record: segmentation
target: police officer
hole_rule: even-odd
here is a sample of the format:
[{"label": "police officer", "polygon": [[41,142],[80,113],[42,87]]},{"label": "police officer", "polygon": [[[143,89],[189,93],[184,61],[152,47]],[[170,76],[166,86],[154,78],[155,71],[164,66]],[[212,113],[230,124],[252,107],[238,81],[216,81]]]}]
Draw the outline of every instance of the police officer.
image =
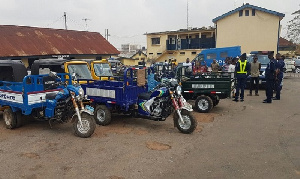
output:
[{"label": "police officer", "polygon": [[275,82],[275,77],[276,65],[275,60],[273,56],[274,56],[274,52],[269,52],[268,57],[270,61],[269,62],[265,70],[266,88],[266,96],[267,98],[262,102],[265,103],[272,103],[273,91],[274,86]]},{"label": "police officer", "polygon": [[276,66],[276,74],[275,85],[276,97],[273,98],[273,100],[280,100],[280,95],[282,87],[283,73],[283,69],[285,65],[284,61],[279,52],[277,55],[276,53],[276,57],[277,63],[275,64]]},{"label": "police officer", "polygon": [[[244,101],[244,90],[248,74],[250,70],[250,64],[247,62],[246,57],[246,53],[243,53],[240,57],[240,58],[236,64],[235,68],[236,76],[237,80],[236,89],[235,99],[232,101],[238,101],[238,97],[240,96],[240,101]],[[238,91],[241,90],[241,92]]]}]

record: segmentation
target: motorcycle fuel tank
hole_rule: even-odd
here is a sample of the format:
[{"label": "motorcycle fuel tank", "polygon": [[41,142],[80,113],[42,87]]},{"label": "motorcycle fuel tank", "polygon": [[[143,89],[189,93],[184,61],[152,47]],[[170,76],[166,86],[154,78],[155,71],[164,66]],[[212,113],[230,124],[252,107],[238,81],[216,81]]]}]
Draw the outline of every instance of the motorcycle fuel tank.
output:
[{"label": "motorcycle fuel tank", "polygon": [[151,95],[151,99],[153,97],[165,97],[169,96],[169,92],[168,88],[164,87],[163,87],[161,88],[160,88],[152,93]]}]

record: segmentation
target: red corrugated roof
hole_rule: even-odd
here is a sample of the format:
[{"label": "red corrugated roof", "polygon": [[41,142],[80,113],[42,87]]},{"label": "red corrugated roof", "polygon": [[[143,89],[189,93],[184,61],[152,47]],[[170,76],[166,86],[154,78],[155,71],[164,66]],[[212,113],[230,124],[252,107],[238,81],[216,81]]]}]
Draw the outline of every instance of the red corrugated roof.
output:
[{"label": "red corrugated roof", "polygon": [[290,41],[288,41],[288,40],[281,37],[279,39],[279,46],[295,46],[295,44],[294,44]]},{"label": "red corrugated roof", "polygon": [[99,33],[95,32],[79,31],[58,29],[42,28],[22,26],[4,25],[0,25],[0,56],[4,57],[15,56],[33,56],[40,55],[71,54],[78,55],[76,54],[95,55],[102,55],[119,54],[120,52],[112,45]]}]

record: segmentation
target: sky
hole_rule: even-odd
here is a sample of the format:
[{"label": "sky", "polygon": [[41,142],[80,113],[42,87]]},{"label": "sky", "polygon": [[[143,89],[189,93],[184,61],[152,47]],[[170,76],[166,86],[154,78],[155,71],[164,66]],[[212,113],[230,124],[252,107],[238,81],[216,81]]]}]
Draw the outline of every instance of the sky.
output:
[{"label": "sky", "polygon": [[292,13],[300,9],[300,4],[299,0],[250,0],[246,1],[242,0],[0,0],[0,25],[19,25],[48,28],[65,29],[63,15],[66,11],[67,19],[67,28],[70,30],[87,30],[93,32],[99,32],[104,36],[106,28],[109,32],[109,42],[119,49],[123,43],[137,44],[142,46],[146,46],[146,33],[176,30],[187,28],[187,13],[188,15],[188,23],[189,27],[194,27],[213,26],[212,19],[236,8],[241,6],[243,3],[247,3],[285,14],[285,18],[281,21],[282,27],[282,32],[281,36],[285,37],[287,23],[293,18]]}]

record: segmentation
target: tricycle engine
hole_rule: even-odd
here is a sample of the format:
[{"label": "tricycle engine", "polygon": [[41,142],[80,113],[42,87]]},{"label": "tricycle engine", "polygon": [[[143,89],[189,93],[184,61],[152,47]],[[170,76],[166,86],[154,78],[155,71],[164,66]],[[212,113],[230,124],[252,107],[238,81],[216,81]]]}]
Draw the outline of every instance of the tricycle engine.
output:
[{"label": "tricycle engine", "polygon": [[155,100],[154,101],[151,107],[151,111],[152,111],[151,115],[157,117],[161,117],[165,118],[169,116],[170,114],[170,106],[167,105],[167,99],[165,98],[159,98]]}]

